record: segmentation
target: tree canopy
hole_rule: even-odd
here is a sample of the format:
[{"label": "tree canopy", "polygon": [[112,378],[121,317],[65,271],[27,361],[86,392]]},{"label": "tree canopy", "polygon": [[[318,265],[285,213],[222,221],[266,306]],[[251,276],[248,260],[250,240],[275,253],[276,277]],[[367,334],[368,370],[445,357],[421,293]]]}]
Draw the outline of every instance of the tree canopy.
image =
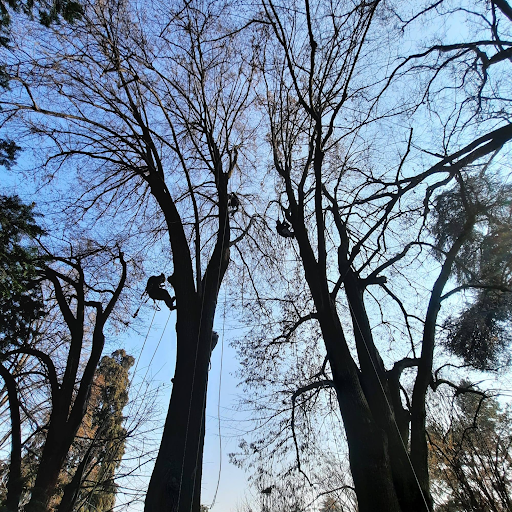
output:
[{"label": "tree canopy", "polygon": [[[120,240],[146,257],[173,291],[169,315],[176,313],[177,357],[169,409],[146,499],[145,510],[199,511],[209,366],[218,335],[212,330],[222,285],[233,313],[248,330],[234,341],[239,353],[245,404],[252,409],[256,426],[232,460],[255,467],[264,508],[273,492],[299,507],[311,501],[285,492],[305,485],[318,490],[318,499],[337,489],[336,503],[366,511],[434,510],[427,419],[434,392],[447,388],[457,395],[472,387],[459,382],[479,371],[505,372],[509,363],[511,304],[511,189],[510,185],[512,8],[506,0],[411,2],[298,1],[287,4],[266,0],[253,4],[224,1],[153,2],[149,8],[132,1],[91,0],[82,4],[82,15],[73,25],[44,27],[27,18],[3,55],[11,82],[2,99],[3,124],[20,144],[32,148],[34,174],[65,209],[67,226],[92,226],[110,219],[99,236]],[[86,285],[80,257],[74,253],[60,263],[71,266],[69,274],[49,265],[47,275],[70,331],[92,307],[94,319],[105,320],[105,303],[111,313],[121,289]],[[122,264],[124,285],[127,264],[120,250],[111,257]],[[13,158],[15,147],[5,146],[6,159]],[[69,363],[76,378],[79,365],[76,359]],[[111,303],[97,297],[110,292]]]}]

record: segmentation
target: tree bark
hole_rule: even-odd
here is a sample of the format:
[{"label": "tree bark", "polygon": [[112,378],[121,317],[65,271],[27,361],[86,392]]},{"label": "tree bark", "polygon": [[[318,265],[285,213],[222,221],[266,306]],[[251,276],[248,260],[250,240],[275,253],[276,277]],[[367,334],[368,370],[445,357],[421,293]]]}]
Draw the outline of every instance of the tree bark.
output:
[{"label": "tree bark", "polygon": [[54,496],[60,473],[70,446],[74,438],[75,432],[70,436],[65,426],[60,427],[61,423],[59,421],[58,424],[51,427],[48,434],[43,451],[37,474],[36,481],[32,490],[30,502],[25,506],[25,512],[47,512],[51,507],[51,502]]},{"label": "tree bark", "polygon": [[[215,164],[215,180],[218,194],[219,222],[215,246],[202,279],[200,262],[196,261],[198,274],[194,280],[191,254],[180,216],[163,179],[159,177],[149,178],[152,193],[162,210],[167,224],[174,264],[174,273],[169,279],[175,291],[177,318],[176,330],[177,336],[177,354],[173,388],[159,451],[146,496],[144,512],[199,512],[202,469],[202,455],[204,439],[204,420],[209,366],[212,349],[213,324],[219,289],[229,262],[230,248],[230,231],[227,187],[229,175],[223,172],[220,157]],[[196,259],[201,257],[198,251]],[[217,148],[212,141],[212,148]]]},{"label": "tree bark", "polygon": [[331,299],[326,281],[317,270],[318,266],[308,241],[306,230],[296,223],[294,227],[299,244],[307,281],[317,310],[319,323],[324,340],[341,413],[346,431],[351,471],[358,500],[358,508],[360,512],[373,512],[377,510],[385,512],[402,512],[394,484],[393,474],[388,449],[388,434],[375,420],[361,383],[361,374],[352,357],[334,304]]},{"label": "tree bark", "polygon": [[388,449],[388,437],[386,431],[378,425],[373,416],[361,384],[359,372],[350,356],[341,326],[335,312],[327,311],[320,315],[320,324],[325,342],[340,409],[346,431],[351,471],[358,500],[358,511],[363,512],[372,512],[376,510],[388,512],[401,512],[398,497],[393,484],[393,475]]},{"label": "tree bark", "polygon": [[[383,367],[379,373],[380,357],[372,351],[373,339],[364,339],[367,321],[356,283],[345,283],[350,288],[349,299],[353,306],[352,312],[355,332],[360,327],[360,344],[367,345],[366,349],[359,347],[360,356],[366,359],[366,369],[374,375],[365,379],[352,358],[334,303],[331,299],[326,280],[322,275],[301,222],[295,222],[294,227],[299,245],[307,281],[317,310],[319,323],[324,340],[339,405],[345,428],[349,450],[349,460],[360,512],[372,512],[376,510],[388,512],[425,511],[425,505],[421,508],[409,508],[410,495],[416,495],[414,476],[410,467],[403,462],[407,457],[404,446],[399,446],[398,430],[394,430],[393,413],[389,406],[391,402],[386,395],[387,384]],[[300,219],[298,210],[293,219]],[[289,197],[292,205],[294,200]]]},{"label": "tree bark", "polygon": [[17,512],[19,507],[23,486],[21,471],[21,423],[19,409],[19,403],[16,382],[14,378],[11,374],[4,366],[0,364],[0,375],[4,380],[6,386],[9,403],[11,422],[11,454],[9,468],[9,474],[7,486],[7,497],[5,502],[5,506],[8,511]]},{"label": "tree bark", "polygon": [[209,363],[210,357],[212,328],[199,323],[200,311],[192,315],[189,310],[186,319],[177,325],[178,351],[171,398],[160,447],[145,501],[145,512],[169,511],[187,512],[199,510],[200,502],[200,486],[202,471],[202,451],[204,436],[204,420]]}]

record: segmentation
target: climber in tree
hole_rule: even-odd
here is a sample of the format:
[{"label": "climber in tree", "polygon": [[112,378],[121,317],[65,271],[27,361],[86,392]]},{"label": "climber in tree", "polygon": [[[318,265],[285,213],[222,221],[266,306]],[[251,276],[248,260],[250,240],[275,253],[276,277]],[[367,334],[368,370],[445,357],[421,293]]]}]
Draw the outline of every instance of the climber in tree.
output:
[{"label": "climber in tree", "polygon": [[276,229],[279,235],[286,238],[294,238],[295,234],[291,231],[291,225],[285,220],[281,221],[277,219],[276,225]]},{"label": "climber in tree", "polygon": [[171,311],[177,308],[174,304],[176,297],[171,297],[168,291],[163,287],[165,282],[165,276],[162,272],[162,274],[158,276],[151,276],[148,280],[147,285],[145,290],[149,297],[155,301],[159,300],[164,301],[167,306]]}]

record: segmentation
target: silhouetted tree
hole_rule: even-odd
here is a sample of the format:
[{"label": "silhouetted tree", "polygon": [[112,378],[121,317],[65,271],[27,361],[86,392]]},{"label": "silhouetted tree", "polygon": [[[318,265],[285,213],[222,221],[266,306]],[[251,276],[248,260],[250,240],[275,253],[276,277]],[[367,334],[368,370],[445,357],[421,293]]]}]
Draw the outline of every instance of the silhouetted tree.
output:
[{"label": "silhouetted tree", "polygon": [[[48,256],[47,261],[38,269],[39,282],[43,284],[45,316],[41,321],[47,325],[30,338],[18,339],[2,351],[2,375],[7,385],[11,410],[11,432],[14,441],[9,470],[9,482],[21,481],[22,450],[26,443],[22,444],[19,411],[16,418],[12,412],[18,410],[23,402],[24,413],[28,414],[32,429],[26,441],[32,440],[40,454],[25,472],[33,474],[29,501],[23,510],[46,510],[56,497],[59,478],[69,452],[86,413],[96,369],[101,357],[105,341],[105,326],[111,315],[125,283],[127,272],[127,265],[121,251],[116,254],[86,244],[67,257]],[[17,511],[21,497],[22,486],[18,485],[15,490],[8,487],[6,506]],[[97,274],[107,270],[110,263],[121,267],[119,281],[108,287],[111,276],[98,282],[105,276]],[[15,364],[20,356],[33,359],[37,363],[30,368]],[[101,260],[102,266],[87,268],[87,263],[94,259]],[[26,400],[39,402],[39,408]],[[39,377],[39,385],[33,381],[33,377]],[[27,459],[24,465],[31,464]]]},{"label": "silhouetted tree", "polygon": [[[212,344],[212,332],[218,294],[230,259],[230,246],[246,234],[250,220],[242,186],[250,190],[251,177],[241,169],[248,162],[244,153],[254,122],[247,113],[255,69],[249,65],[246,49],[251,47],[236,29],[238,21],[225,2],[154,3],[151,11],[126,1],[85,2],[83,17],[64,30],[37,31],[37,47],[42,52],[28,63],[23,56],[23,47],[8,54],[8,72],[12,74],[12,91],[22,92],[22,97],[7,99],[4,112],[14,114],[12,128],[20,121],[32,134],[26,144],[34,145],[34,136],[56,143],[49,166],[68,167],[74,160],[82,171],[74,182],[84,184],[75,213],[80,216],[97,205],[104,210],[122,205],[118,219],[124,234],[131,229],[153,230],[158,241],[164,232],[170,241],[159,263],[163,266],[173,265],[172,275],[168,277],[176,298],[177,361],[169,410],[146,501],[146,510],[199,510],[202,469],[205,401]],[[236,191],[240,206],[235,214],[228,205],[229,194]],[[131,228],[120,218],[131,213]],[[43,61],[55,55],[55,66]],[[147,21],[140,25],[140,15]]]},{"label": "silhouetted tree", "polygon": [[[268,140],[277,187],[274,205],[268,209],[269,225],[285,217],[295,238],[274,238],[283,255],[276,266],[273,247],[263,246],[262,257],[273,270],[262,274],[266,281],[248,300],[254,300],[248,325],[255,326],[239,348],[244,360],[243,376],[248,386],[247,403],[253,405],[259,392],[256,411],[264,433],[244,448],[245,454],[270,465],[270,457],[281,463],[284,452],[295,454],[295,469],[314,485],[320,473],[313,462],[317,440],[310,413],[315,409],[322,415],[337,406],[343,424],[359,511],[431,510],[426,423],[427,397],[444,372],[435,373],[434,354],[441,339],[469,361],[482,361],[482,351],[495,360],[509,340],[498,336],[498,327],[509,319],[510,267],[508,236],[498,235],[510,221],[510,190],[505,169],[500,168],[498,152],[512,140],[509,96],[510,52],[511,9],[506,2],[444,4],[436,1],[425,9],[377,2],[301,2],[294,8],[269,0],[261,1],[264,23],[260,45],[265,84],[260,103],[267,114]],[[419,44],[407,54],[399,41],[402,31],[414,38],[413,30],[422,31],[432,18],[447,25],[460,22],[453,12],[486,22],[473,40],[465,33],[437,34],[439,44]],[[461,310],[450,335],[441,331],[441,305],[467,290],[468,307],[482,308],[480,318]],[[268,404],[272,389],[276,399]]]}]

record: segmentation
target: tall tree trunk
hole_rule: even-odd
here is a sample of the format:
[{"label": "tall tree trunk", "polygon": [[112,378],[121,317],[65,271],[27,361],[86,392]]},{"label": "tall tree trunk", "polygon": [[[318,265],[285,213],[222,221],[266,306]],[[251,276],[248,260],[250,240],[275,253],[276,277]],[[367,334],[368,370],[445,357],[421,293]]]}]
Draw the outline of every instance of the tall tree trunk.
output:
[{"label": "tall tree trunk", "polygon": [[384,512],[402,512],[393,482],[393,474],[388,449],[388,437],[386,431],[380,427],[373,417],[366,397],[361,386],[359,373],[352,359],[345,353],[346,344],[341,327],[337,329],[335,323],[324,317],[323,322],[321,314],[320,322],[326,345],[339,405],[345,428],[349,450],[349,457],[351,470],[358,502],[358,512],[373,512],[377,510]]},{"label": "tall tree trunk", "polygon": [[[230,228],[228,210],[227,186],[229,175],[222,172],[222,162],[219,157],[216,161],[216,180],[219,197],[219,223],[216,243],[201,280],[200,248],[196,247],[197,274],[194,281],[190,252],[180,216],[165,185],[160,178],[151,179],[151,190],[159,204],[166,219],[173,257],[174,269],[173,275],[168,278],[176,293],[177,321],[176,327],[177,339],[177,349],[176,366],[171,397],[159,451],[146,496],[144,512],[199,512],[202,469],[202,455],[204,439],[204,420],[209,366],[212,349],[212,334],[219,289],[229,262]],[[219,151],[212,142],[214,153]]]},{"label": "tall tree trunk", "polygon": [[202,321],[200,333],[200,311],[193,315],[188,312],[187,319],[177,324],[178,350],[171,398],[160,447],[145,501],[145,512],[158,512],[162,511],[175,512],[198,512],[200,504],[200,486],[202,471],[202,451],[204,435],[204,420],[209,363],[210,359],[212,329],[211,322]]},{"label": "tall tree trunk", "polygon": [[360,369],[360,380],[376,426],[385,431],[386,435],[382,441],[389,459],[392,475],[393,484],[400,507],[403,511],[416,510],[431,511],[431,506],[424,497],[429,492],[419,486],[409,455],[407,444],[408,438],[409,414],[404,418],[404,410],[401,403],[399,387],[393,398],[392,386],[388,381],[388,373],[385,369],[384,364],[375,345],[370,323],[363,298],[364,286],[361,280],[347,263],[343,270],[346,275],[344,286],[351,312]]},{"label": "tall tree trunk", "polygon": [[352,357],[336,310],[336,306],[330,295],[325,274],[316,260],[301,216],[303,212],[297,207],[291,188],[291,183],[287,182],[288,193],[296,237],[298,241],[306,279],[317,311],[319,323],[332,373],[332,377],[347,437],[351,470],[358,502],[358,512],[373,512],[377,510],[384,512],[402,512],[393,482],[393,476],[388,449],[388,437],[386,432],[374,418],[361,381],[361,374]]},{"label": "tall tree trunk", "polygon": [[77,431],[70,432],[69,427],[65,422],[59,421],[55,421],[50,427],[39,465],[36,480],[31,493],[31,498],[29,502],[25,507],[25,512],[47,512],[50,508],[51,502],[55,495],[58,479],[70,446]]},{"label": "tall tree trunk", "polygon": [[23,486],[21,471],[21,424],[19,408],[20,406],[18,398],[16,382],[12,374],[4,366],[0,364],[0,375],[5,381],[9,403],[11,423],[11,452],[9,468],[9,474],[7,486],[7,498],[5,502],[5,506],[8,511],[18,512]]}]

